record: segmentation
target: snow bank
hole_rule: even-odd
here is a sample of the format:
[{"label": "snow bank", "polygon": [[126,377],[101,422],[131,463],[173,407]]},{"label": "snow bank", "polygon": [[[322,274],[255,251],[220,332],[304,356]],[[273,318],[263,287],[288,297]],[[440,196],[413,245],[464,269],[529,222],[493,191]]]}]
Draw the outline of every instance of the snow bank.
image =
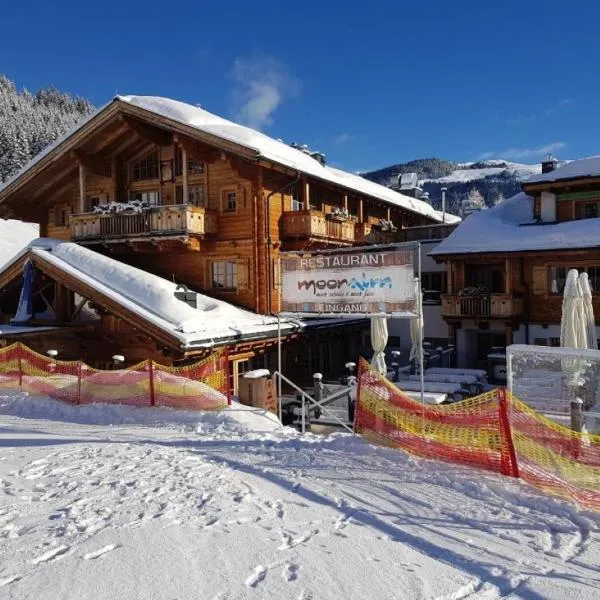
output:
[{"label": "snow bank", "polygon": [[219,411],[208,412],[179,410],[161,407],[148,408],[113,404],[94,404],[74,406],[45,397],[28,395],[24,392],[8,390],[0,390],[0,415],[8,415],[30,419],[57,421],[91,425],[138,425],[168,428],[176,428],[203,434],[219,433],[224,434],[264,433],[281,431],[283,427],[275,415],[263,410],[233,402],[231,406]]},{"label": "snow bank", "polygon": [[33,240],[38,237],[39,225],[32,223],[28,223],[17,220],[10,220],[0,219],[0,268],[5,264],[9,262]]},{"label": "snow bank", "polygon": [[587,219],[551,224],[532,224],[533,210],[533,198],[522,192],[492,208],[469,216],[449,237],[445,239],[431,251],[429,255],[438,255],[483,252],[508,252],[536,250],[574,249],[600,246],[600,218]]}]

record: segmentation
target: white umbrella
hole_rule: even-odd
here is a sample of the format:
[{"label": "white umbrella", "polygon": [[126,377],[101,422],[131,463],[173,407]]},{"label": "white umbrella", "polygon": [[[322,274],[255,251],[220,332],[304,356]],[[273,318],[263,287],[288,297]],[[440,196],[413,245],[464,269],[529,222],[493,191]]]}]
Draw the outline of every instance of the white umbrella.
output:
[{"label": "white umbrella", "polygon": [[417,292],[415,303],[415,309],[418,316],[411,319],[410,324],[411,352],[410,352],[409,361],[415,360],[415,365],[417,368],[420,364],[420,351],[423,341],[423,328],[422,305],[422,298]]},{"label": "white umbrella", "polygon": [[563,295],[561,325],[561,347],[578,348],[587,348],[587,331],[585,323],[585,314],[583,296],[582,290],[579,281],[577,269],[571,269],[568,273]]},{"label": "white umbrella", "polygon": [[384,353],[388,340],[388,334],[387,319],[384,317],[371,317],[371,342],[374,353],[371,363],[378,372],[385,376],[387,372]]},{"label": "white umbrella", "polygon": [[597,342],[597,336],[592,299],[592,292],[587,273],[584,272],[579,275],[579,283],[582,291],[585,323],[587,338],[587,347],[596,350],[598,349]]}]

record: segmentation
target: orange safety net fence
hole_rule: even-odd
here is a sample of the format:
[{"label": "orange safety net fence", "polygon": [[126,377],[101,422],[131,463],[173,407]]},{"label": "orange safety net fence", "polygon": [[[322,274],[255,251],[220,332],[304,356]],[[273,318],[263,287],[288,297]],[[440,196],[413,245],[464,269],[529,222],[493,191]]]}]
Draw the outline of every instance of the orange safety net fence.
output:
[{"label": "orange safety net fence", "polygon": [[46,396],[73,404],[86,404],[95,402],[123,404],[141,406],[164,406],[197,410],[217,410],[230,403],[227,353],[221,349],[205,359],[190,365],[179,367],[164,366],[150,360],[143,361],[128,368],[116,370],[97,370],[80,361],[62,361],[50,358],[37,353],[20,343],[0,349],[0,388],[20,388],[32,394]]},{"label": "orange safety net fence", "polygon": [[420,456],[469,465],[521,478],[546,492],[577,502],[587,508],[600,511],[600,436],[578,433],[548,419],[500,388],[457,403],[446,405],[424,405],[408,397],[362,359],[359,370],[355,430],[373,441],[400,448]]}]

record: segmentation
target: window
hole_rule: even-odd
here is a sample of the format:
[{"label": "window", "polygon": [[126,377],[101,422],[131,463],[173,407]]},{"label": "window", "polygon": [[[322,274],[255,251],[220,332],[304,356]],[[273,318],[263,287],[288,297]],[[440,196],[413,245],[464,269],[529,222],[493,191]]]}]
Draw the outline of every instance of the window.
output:
[{"label": "window", "polygon": [[504,293],[504,265],[500,264],[482,265],[471,265],[467,264],[465,267],[465,277],[466,287],[475,287],[484,289],[488,293]]},{"label": "window", "polygon": [[548,340],[545,338],[534,338],[534,345],[541,346],[547,346],[548,344]]},{"label": "window", "polygon": [[150,190],[148,191],[132,192],[130,195],[130,200],[134,200],[142,202],[145,206],[156,206],[160,205],[160,196],[158,190]]},{"label": "window", "polygon": [[[202,175],[204,172],[204,163],[193,159],[188,159],[188,175]],[[182,175],[183,171],[182,165],[183,165],[182,151],[181,148],[177,147],[175,153],[175,175],[178,176]]]},{"label": "window", "polygon": [[560,337],[551,337],[550,340],[550,346],[553,347],[560,347]]},{"label": "window", "polygon": [[600,202],[596,201],[590,202],[579,202],[575,204],[575,218],[578,219],[593,218],[600,217]]},{"label": "window", "polygon": [[133,165],[132,177],[134,181],[158,179],[159,175],[159,163],[158,152],[153,152],[142,159]]},{"label": "window", "polygon": [[424,291],[438,291],[446,294],[447,286],[447,274],[444,270],[439,272],[423,272],[421,275],[421,286]]},{"label": "window", "polygon": [[237,288],[237,264],[233,262],[218,261],[212,263],[212,288],[233,290]]},{"label": "window", "polygon": [[291,210],[294,211],[300,211],[304,210],[304,203],[294,198],[292,198],[291,203]]},{"label": "window", "polygon": [[577,269],[580,273],[585,272],[588,274],[590,286],[593,293],[600,291],[600,266],[574,266],[564,267],[552,266],[550,269],[551,292],[555,294],[563,294],[567,276],[569,269]]},{"label": "window", "polygon": [[237,192],[232,190],[224,190],[222,193],[222,212],[235,212],[237,209]]},{"label": "window", "polygon": [[[199,207],[205,207],[205,201],[204,188],[201,186],[194,186],[189,188],[188,189],[188,199],[187,204]],[[183,186],[176,186],[176,196],[175,198],[176,204],[184,204],[183,193]]]},{"label": "window", "polygon": [[188,204],[199,207],[205,207],[204,188],[200,186],[195,187],[188,188]]},{"label": "window", "polygon": [[65,206],[56,206],[54,210],[55,210],[54,215],[54,220],[55,226],[62,227],[66,226],[67,218],[67,212]]}]

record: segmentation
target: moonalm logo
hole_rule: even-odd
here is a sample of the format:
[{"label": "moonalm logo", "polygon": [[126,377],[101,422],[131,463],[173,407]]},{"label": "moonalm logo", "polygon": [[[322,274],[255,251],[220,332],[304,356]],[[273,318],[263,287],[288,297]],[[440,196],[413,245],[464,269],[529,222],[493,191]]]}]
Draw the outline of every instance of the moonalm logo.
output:
[{"label": "moonalm logo", "polygon": [[349,283],[347,279],[338,279],[302,280],[298,281],[298,290],[308,290],[312,289],[313,293],[324,290],[339,290],[346,286],[353,290],[357,290],[361,292],[366,292],[367,290],[374,289],[392,288],[392,279],[389,277],[367,277],[365,273],[362,273],[362,281],[353,277]]}]

